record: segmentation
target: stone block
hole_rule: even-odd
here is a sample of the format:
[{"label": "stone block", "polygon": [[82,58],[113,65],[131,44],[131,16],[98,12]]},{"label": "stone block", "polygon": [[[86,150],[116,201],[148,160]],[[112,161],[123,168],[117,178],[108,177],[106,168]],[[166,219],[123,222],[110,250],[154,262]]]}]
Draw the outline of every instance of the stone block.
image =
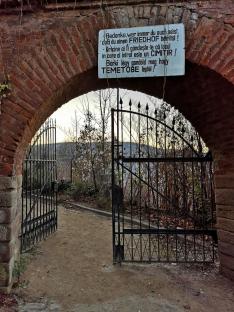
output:
[{"label": "stone block", "polygon": [[234,281],[234,270],[232,270],[226,267],[222,266],[220,266],[220,273],[226,277],[230,280]]},{"label": "stone block", "polygon": [[19,176],[16,176],[17,185],[17,189],[21,189],[22,185],[22,179],[23,179],[22,175],[17,175]]},{"label": "stone block", "polygon": [[18,237],[20,231],[21,221],[21,215],[22,214],[18,213],[12,222],[8,224],[0,224],[0,242],[3,242],[10,241],[16,237]]},{"label": "stone block", "polygon": [[136,18],[131,18],[130,17],[129,22],[130,27],[134,27],[138,25],[138,22]]},{"label": "stone block", "polygon": [[0,227],[0,242],[9,241],[11,239],[11,235],[12,233],[10,224],[1,224]]},{"label": "stone block", "polygon": [[169,8],[165,5],[162,5],[160,9],[160,13],[159,14],[164,17],[166,16],[168,9]]},{"label": "stone block", "polygon": [[227,242],[234,245],[234,233],[233,233],[223,230],[219,229],[221,230],[218,230],[218,235],[219,241],[223,242]]},{"label": "stone block", "polygon": [[1,176],[0,177],[0,191],[10,190],[18,188],[17,187],[17,180],[16,176],[11,177]]},{"label": "stone block", "polygon": [[216,206],[217,212],[217,216],[223,218],[231,219],[234,220],[234,206],[218,205]]},{"label": "stone block", "polygon": [[0,263],[0,287],[7,287],[11,285],[12,283],[13,272],[14,262],[14,258],[10,258],[12,259],[8,262],[4,263]]},{"label": "stone block", "polygon": [[221,205],[234,206],[234,189],[230,188],[231,189],[218,189],[216,188],[215,196],[216,198],[216,203],[217,205]]},{"label": "stone block", "polygon": [[222,271],[222,268],[226,268],[230,270],[234,271],[234,257],[232,256],[226,255],[220,252],[219,254],[220,260],[220,267]]},{"label": "stone block", "polygon": [[20,247],[20,240],[17,238],[16,238],[9,242],[1,242],[0,245],[0,262],[5,262],[10,261],[10,259],[18,254]]},{"label": "stone block", "polygon": [[144,13],[144,6],[139,6],[138,9],[138,18],[143,18],[144,16],[143,17]]},{"label": "stone block", "polygon": [[187,24],[190,18],[191,13],[190,10],[184,9],[182,17],[182,20],[184,24]]},{"label": "stone block", "polygon": [[223,218],[218,218],[217,223],[217,228],[222,230],[228,231],[234,233],[234,220]]},{"label": "stone block", "polygon": [[1,191],[0,194],[0,207],[10,207],[14,206],[17,202],[18,198],[18,194],[17,190],[14,190],[10,191],[5,191],[7,192]]},{"label": "stone block", "polygon": [[143,18],[148,18],[148,20],[151,16],[151,7],[149,6],[144,6]]},{"label": "stone block", "polygon": [[11,207],[5,208],[0,208],[0,224],[7,224],[13,221],[16,216],[20,211],[21,213],[21,203],[18,203],[20,204]]},{"label": "stone block", "polygon": [[179,17],[180,19],[183,13],[183,8],[178,6],[179,7],[175,6],[174,11],[174,15]]},{"label": "stone block", "polygon": [[5,286],[7,286],[8,276],[9,274],[7,268],[7,264],[3,263],[0,263],[0,287]]},{"label": "stone block", "polygon": [[233,262],[234,260],[234,244],[229,243],[225,242],[219,241],[219,251],[223,254],[227,255],[231,257],[233,257]]},{"label": "stone block", "polygon": [[154,17],[158,15],[159,7],[160,6],[154,6],[151,10],[151,19],[153,15]]},{"label": "stone block", "polygon": [[174,16],[173,21],[175,23],[180,23],[181,21],[181,17],[179,16]]},{"label": "stone block", "polygon": [[226,188],[234,188],[234,175],[215,175],[214,180],[215,178],[215,185],[216,189],[219,188],[225,189]]},{"label": "stone block", "polygon": [[127,12],[128,10],[128,15],[129,19],[134,18],[134,12],[133,7],[128,7],[128,8]]}]

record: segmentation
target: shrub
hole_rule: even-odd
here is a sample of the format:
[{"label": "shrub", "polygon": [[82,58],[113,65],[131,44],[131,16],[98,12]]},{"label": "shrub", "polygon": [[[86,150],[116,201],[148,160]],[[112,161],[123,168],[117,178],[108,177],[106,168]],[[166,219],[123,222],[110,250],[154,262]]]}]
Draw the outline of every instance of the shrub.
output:
[{"label": "shrub", "polygon": [[58,192],[64,192],[68,191],[71,187],[72,183],[70,181],[60,180],[58,183]]},{"label": "shrub", "polygon": [[85,197],[90,196],[88,197],[94,196],[98,193],[97,192],[92,184],[85,182],[77,182],[73,184],[72,183],[70,187],[66,192],[75,200],[80,200],[82,197],[87,196]]},{"label": "shrub", "polygon": [[98,208],[104,210],[111,210],[111,199],[107,197],[103,197],[101,196],[96,199],[96,203]]},{"label": "shrub", "polygon": [[19,259],[20,260],[15,261],[13,271],[13,278],[17,279],[17,284],[19,284],[21,275],[26,269],[27,265],[27,261],[26,256],[22,255],[21,255]]}]

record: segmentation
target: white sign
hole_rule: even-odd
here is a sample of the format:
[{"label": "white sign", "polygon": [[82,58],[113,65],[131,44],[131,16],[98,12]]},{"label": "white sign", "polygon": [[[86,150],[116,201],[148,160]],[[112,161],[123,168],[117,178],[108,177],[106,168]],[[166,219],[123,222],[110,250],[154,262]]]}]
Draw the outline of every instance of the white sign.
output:
[{"label": "white sign", "polygon": [[184,24],[168,24],[170,25],[165,25],[141,27],[114,29],[106,29],[99,32],[98,67],[98,78],[119,78],[140,77],[171,76],[184,75],[185,71],[185,53]]}]

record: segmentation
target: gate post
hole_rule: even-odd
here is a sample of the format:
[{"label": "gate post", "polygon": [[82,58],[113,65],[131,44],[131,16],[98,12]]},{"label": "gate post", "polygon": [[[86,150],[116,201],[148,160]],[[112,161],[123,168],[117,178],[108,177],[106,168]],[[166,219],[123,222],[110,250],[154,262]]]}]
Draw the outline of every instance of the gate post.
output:
[{"label": "gate post", "polygon": [[7,292],[9,292],[12,285],[12,277],[14,262],[17,258],[19,254],[19,250],[20,244],[19,239],[19,235],[21,220],[21,192],[22,176],[0,176],[0,290]]},{"label": "gate post", "polygon": [[220,264],[220,272],[226,276],[230,279],[234,280],[234,174],[230,169],[230,173],[221,175],[221,174],[215,175],[215,185],[216,203],[217,215],[218,239],[218,245]]}]

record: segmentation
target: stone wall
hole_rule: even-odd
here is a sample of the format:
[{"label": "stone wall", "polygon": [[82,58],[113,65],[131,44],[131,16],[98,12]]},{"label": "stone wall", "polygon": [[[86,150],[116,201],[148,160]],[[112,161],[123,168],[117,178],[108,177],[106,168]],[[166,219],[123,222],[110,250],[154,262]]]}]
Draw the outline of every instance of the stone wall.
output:
[{"label": "stone wall", "polygon": [[19,234],[21,223],[21,183],[22,181],[21,176],[7,177],[1,176],[0,179],[0,288],[7,291],[10,287],[12,283],[12,274],[14,262],[18,257],[20,244],[19,243]]}]

